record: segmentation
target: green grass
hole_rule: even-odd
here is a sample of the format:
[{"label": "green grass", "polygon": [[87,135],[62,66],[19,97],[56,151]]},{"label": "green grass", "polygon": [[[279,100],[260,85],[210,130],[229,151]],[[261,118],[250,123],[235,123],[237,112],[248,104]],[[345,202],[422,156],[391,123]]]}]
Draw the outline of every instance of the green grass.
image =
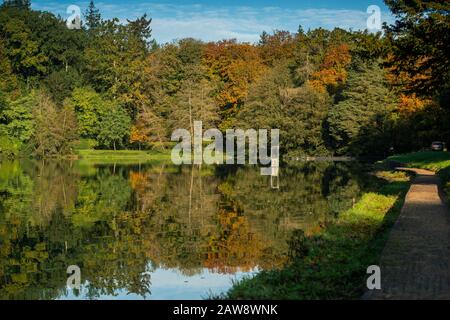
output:
[{"label": "green grass", "polygon": [[418,152],[412,153],[393,156],[387,159],[389,160],[399,162],[411,167],[426,169],[434,171],[438,171],[445,168],[450,167],[450,152],[433,152],[429,151],[427,152]]},{"label": "green grass", "polygon": [[409,167],[419,168],[426,169],[437,172],[441,179],[443,183],[443,188],[447,195],[448,200],[450,201],[450,152],[417,152],[408,154],[398,155],[391,157],[388,160],[399,162],[404,164]]},{"label": "green grass", "polygon": [[112,163],[121,164],[132,164],[154,162],[163,162],[170,161],[171,155],[169,151],[165,152],[151,151],[125,150],[78,150],[77,152],[79,159],[83,162],[91,164],[108,164]]},{"label": "green grass", "polygon": [[232,299],[344,299],[358,299],[364,293],[367,267],[378,263],[381,252],[386,242],[390,228],[396,220],[402,208],[405,196],[410,184],[408,176],[404,173],[392,172],[385,172],[378,175],[386,180],[378,190],[364,194],[358,203],[351,209],[341,214],[336,221],[330,224],[320,233],[311,237],[305,237],[302,232],[298,232],[290,242],[293,249],[292,264],[281,270],[263,271],[259,273],[254,277],[245,279],[235,284],[223,298]]}]

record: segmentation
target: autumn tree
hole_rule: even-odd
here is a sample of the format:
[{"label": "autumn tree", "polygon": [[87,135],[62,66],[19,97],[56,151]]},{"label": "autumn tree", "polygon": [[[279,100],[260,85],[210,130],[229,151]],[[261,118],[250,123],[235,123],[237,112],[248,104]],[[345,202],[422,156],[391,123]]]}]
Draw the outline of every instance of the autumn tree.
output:
[{"label": "autumn tree", "polygon": [[59,110],[53,101],[46,94],[38,94],[36,101],[36,105],[33,110],[33,115],[36,127],[32,138],[32,142],[34,149],[34,154],[39,157],[44,158],[60,156],[64,156],[72,154],[74,144],[78,137],[76,117],[72,108],[66,107]]},{"label": "autumn tree", "polygon": [[322,64],[320,66],[319,70],[312,74],[311,85],[319,90],[327,89],[332,94],[336,93],[340,86],[344,84],[348,76],[346,68],[350,64],[351,60],[350,47],[346,44],[341,44],[339,45],[329,47]]},{"label": "autumn tree", "polygon": [[142,144],[147,145],[154,144],[158,143],[160,147],[164,148],[164,144],[167,140],[167,125],[165,119],[164,119],[156,113],[152,111],[149,107],[143,107],[138,114],[134,125],[132,126],[130,134],[130,143],[136,143],[139,145],[139,149],[141,149]]},{"label": "autumn tree", "polygon": [[264,31],[260,37],[260,40],[258,44],[261,57],[264,62],[265,63],[271,66],[284,60],[293,58],[295,53],[296,46],[295,35],[287,31],[275,30],[272,35]]},{"label": "autumn tree", "polygon": [[214,92],[215,88],[211,82],[206,79],[201,80],[196,82],[188,80],[184,81],[182,87],[175,97],[171,115],[170,116],[172,129],[184,128],[193,133],[193,123],[196,121],[202,121],[204,128],[208,129],[212,128],[216,128],[219,123],[219,110],[216,102],[214,98]]},{"label": "autumn tree", "polygon": [[[258,52],[257,48],[249,44],[244,43],[240,44],[233,40],[228,41],[223,41],[216,43],[211,43],[206,46],[203,57],[205,65],[207,66],[211,75],[219,77],[221,83],[217,98],[218,103],[221,108],[222,115],[225,119],[230,118],[238,111],[247,97],[249,88],[251,83],[261,76],[264,70],[264,66]],[[227,126],[226,121],[224,127]]]}]

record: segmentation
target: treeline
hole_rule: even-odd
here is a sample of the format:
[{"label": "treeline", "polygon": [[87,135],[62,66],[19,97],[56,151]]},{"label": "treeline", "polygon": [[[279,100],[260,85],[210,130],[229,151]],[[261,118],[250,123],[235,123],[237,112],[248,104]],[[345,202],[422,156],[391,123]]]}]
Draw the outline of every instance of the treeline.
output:
[{"label": "treeline", "polygon": [[30,10],[29,3],[2,6],[0,12],[0,153],[6,156],[33,154],[40,157],[67,155],[74,152],[74,148],[134,149],[166,148],[173,130],[179,128],[191,129],[195,120],[202,120],[205,128],[279,128],[281,132],[281,146],[284,155],[350,154],[355,155],[385,155],[390,152],[403,152],[427,147],[434,140],[450,141],[448,108],[449,88],[449,3],[417,0],[413,6],[400,1],[388,0],[388,4],[399,20],[394,26],[385,26],[384,33],[351,32],[337,28],[331,31],[319,29],[305,31],[300,27],[296,34],[285,31],[264,32],[258,44],[240,43],[233,39],[207,43],[193,39],[184,39],[161,45],[152,40],[151,19],[145,15],[122,25],[118,19],[104,20],[91,0],[81,30],[69,30],[62,19],[50,13]]}]

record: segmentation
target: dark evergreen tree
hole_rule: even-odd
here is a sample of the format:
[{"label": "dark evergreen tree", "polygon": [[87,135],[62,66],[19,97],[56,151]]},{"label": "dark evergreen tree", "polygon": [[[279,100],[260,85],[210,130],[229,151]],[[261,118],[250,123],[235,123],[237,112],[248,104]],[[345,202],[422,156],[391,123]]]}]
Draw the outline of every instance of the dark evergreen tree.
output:
[{"label": "dark evergreen tree", "polygon": [[31,5],[31,1],[29,0],[4,0],[4,2],[3,6],[8,7],[13,7],[24,8],[29,9]]},{"label": "dark evergreen tree", "polygon": [[89,4],[88,8],[85,13],[85,16],[86,24],[89,29],[93,29],[99,27],[100,24],[102,19],[99,11],[96,7],[94,3],[95,2],[91,0]]},{"label": "dark evergreen tree", "polygon": [[147,18],[147,14],[145,14],[141,17],[134,20],[128,20],[127,18],[129,32],[142,42],[143,46],[144,46],[145,50],[149,49],[151,42],[151,38],[152,30],[150,26],[152,21],[152,19],[151,18]]},{"label": "dark evergreen tree", "polygon": [[396,17],[396,24],[386,27],[387,35],[391,40],[394,54],[391,65],[395,67],[398,74],[404,72],[408,74],[410,78],[408,89],[413,92],[429,96],[440,94],[444,91],[449,92],[450,88],[450,46],[450,1],[440,1],[416,0],[412,1],[400,0],[384,0]]},{"label": "dark evergreen tree", "polygon": [[395,99],[388,89],[383,71],[379,66],[377,62],[365,63],[357,60],[353,62],[348,81],[343,91],[340,102],[333,106],[330,111],[328,117],[328,128],[333,147],[339,154],[366,155],[382,154],[391,148],[389,125],[389,115],[394,108],[393,103]]}]

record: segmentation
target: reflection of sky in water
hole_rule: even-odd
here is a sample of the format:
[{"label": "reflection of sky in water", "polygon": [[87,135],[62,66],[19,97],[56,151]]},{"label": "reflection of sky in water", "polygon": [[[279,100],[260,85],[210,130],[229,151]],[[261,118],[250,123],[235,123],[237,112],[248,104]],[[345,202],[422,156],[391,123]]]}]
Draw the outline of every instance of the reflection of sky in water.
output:
[{"label": "reflection of sky in water", "polygon": [[[237,272],[233,274],[222,274],[213,272],[208,269],[203,269],[200,273],[191,276],[182,274],[181,272],[175,269],[161,269],[159,268],[151,273],[151,295],[147,295],[145,299],[152,300],[199,300],[207,298],[212,295],[218,295],[227,291],[232,285],[233,281],[239,280],[247,276],[252,276],[257,273],[257,269],[250,272]],[[142,299],[142,296],[135,294],[129,294],[124,290],[118,290],[117,296],[101,295],[98,299],[104,299],[131,300]],[[68,289],[68,294],[59,298],[61,300],[79,300],[86,299],[85,294],[86,290],[82,288],[82,294],[78,296],[73,295],[72,291]]]}]

